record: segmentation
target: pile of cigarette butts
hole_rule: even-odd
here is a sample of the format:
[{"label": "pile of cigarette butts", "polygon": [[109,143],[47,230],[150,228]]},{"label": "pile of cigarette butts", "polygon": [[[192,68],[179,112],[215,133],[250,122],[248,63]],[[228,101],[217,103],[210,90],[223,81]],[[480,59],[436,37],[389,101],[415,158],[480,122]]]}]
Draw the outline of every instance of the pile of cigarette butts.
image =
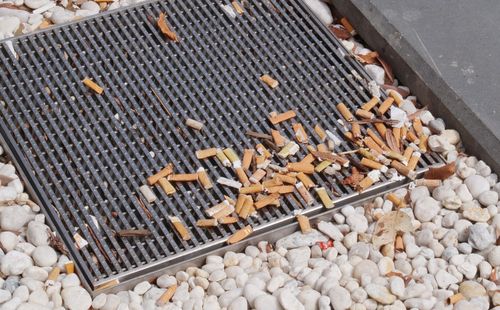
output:
[{"label": "pile of cigarette butts", "polygon": [[[339,103],[335,106],[344,119],[337,120],[345,127],[344,137],[356,146],[356,150],[342,153],[333,153],[334,148],[342,143],[340,138],[329,130],[324,130],[318,123],[314,128],[314,133],[321,143],[316,145],[311,144],[310,139],[302,124],[293,121],[297,112],[290,110],[282,113],[270,112],[268,120],[273,126],[290,121],[295,136],[291,140],[281,134],[279,130],[272,129],[270,133],[246,132],[249,136],[260,139],[267,143],[258,143],[254,149],[244,149],[241,158],[232,147],[223,148],[215,147],[196,151],[197,158],[201,160],[214,157],[224,166],[233,170],[236,179],[220,177],[215,183],[238,190],[238,195],[234,198],[226,196],[222,202],[205,210],[207,218],[198,220],[196,226],[208,228],[223,224],[232,224],[257,214],[258,210],[268,207],[279,207],[282,196],[297,192],[307,206],[316,202],[311,193],[313,190],[325,208],[332,208],[335,204],[326,188],[317,186],[310,176],[317,174],[333,175],[344,168],[348,169],[352,163],[351,175],[343,180],[343,185],[348,185],[360,192],[365,190],[380,180],[381,173],[387,176],[402,175],[415,180],[415,169],[422,153],[427,151],[427,137],[424,133],[418,111],[408,117],[411,122],[403,122],[383,116],[393,107],[403,104],[403,99],[397,91],[389,91],[389,96],[384,100],[374,97],[355,111],[350,111],[344,103]],[[175,173],[173,165],[169,163],[161,170],[147,178],[147,185],[142,185],[139,190],[149,204],[158,199],[150,186],[157,185],[168,195],[174,195],[176,191],[174,184],[178,182],[197,182],[207,191],[214,186],[207,171],[202,167],[190,173]],[[188,230],[179,217],[171,216],[169,220],[181,238],[186,241],[191,238]],[[231,244],[240,241],[252,233],[252,225],[247,225],[228,238],[227,242]],[[187,118],[185,125],[195,130],[203,130],[203,122]],[[273,89],[280,83],[266,74],[259,79]],[[287,161],[299,152],[302,144],[309,153],[297,161]],[[345,156],[351,153],[359,153],[360,161],[351,156]],[[371,128],[365,124],[373,124],[375,130]],[[277,157],[285,166],[276,162]]]}]

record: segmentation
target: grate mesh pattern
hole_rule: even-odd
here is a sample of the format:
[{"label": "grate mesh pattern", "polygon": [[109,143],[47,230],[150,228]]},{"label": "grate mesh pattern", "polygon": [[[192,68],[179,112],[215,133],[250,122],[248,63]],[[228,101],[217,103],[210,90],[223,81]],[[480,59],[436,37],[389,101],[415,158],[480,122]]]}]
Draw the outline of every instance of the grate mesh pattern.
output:
[{"label": "grate mesh pattern", "polygon": [[[177,194],[167,197],[159,187],[154,190],[159,199],[145,206],[147,212],[140,206],[138,190],[147,177],[171,162],[178,172],[191,172],[203,165],[214,181],[220,176],[232,178],[234,173],[214,159],[198,161],[194,150],[211,147],[232,147],[241,153],[244,148],[252,148],[257,142],[243,135],[247,129],[266,133],[271,128],[265,119],[270,111],[297,110],[298,119],[310,134],[317,123],[328,129],[340,128],[335,120],[341,118],[334,104],[342,101],[352,109],[369,100],[369,92],[349,74],[356,70],[362,77],[368,77],[353,60],[343,57],[340,45],[317,20],[311,17],[303,3],[297,0],[278,1],[258,0],[246,2],[244,15],[232,18],[219,5],[231,3],[218,0],[176,0],[152,2],[12,40],[18,59],[4,46],[0,53],[1,130],[5,140],[21,167],[29,186],[38,198],[77,262],[79,270],[91,287],[124,273],[134,273],[153,263],[167,263],[169,258],[223,239],[247,223],[259,228],[302,208],[300,196],[289,197],[281,207],[261,210],[258,217],[237,224],[202,230],[193,224],[205,215],[203,210],[220,202],[224,195],[236,196],[230,189],[217,186],[208,192],[191,183],[177,185]],[[178,44],[165,40],[155,25],[159,12],[166,12],[168,21],[182,41]],[[350,188],[339,185],[344,176],[340,173],[333,177],[316,178],[316,182],[345,196],[354,194]],[[191,241],[181,241],[166,218],[170,215],[176,215],[185,222],[192,234]],[[131,228],[147,228],[153,233],[149,238],[115,238],[113,231]],[[80,82],[85,77],[90,77],[105,89],[102,95],[95,95]],[[187,117],[205,121],[206,127],[203,132],[192,131],[183,124]],[[258,80],[266,72],[281,82],[278,88],[271,90]],[[90,244],[79,251],[74,247],[72,235],[78,231]],[[420,168],[439,160],[436,155],[421,158]],[[289,137],[294,136],[290,124],[278,128]],[[352,145],[344,142],[337,151],[351,150]]]}]

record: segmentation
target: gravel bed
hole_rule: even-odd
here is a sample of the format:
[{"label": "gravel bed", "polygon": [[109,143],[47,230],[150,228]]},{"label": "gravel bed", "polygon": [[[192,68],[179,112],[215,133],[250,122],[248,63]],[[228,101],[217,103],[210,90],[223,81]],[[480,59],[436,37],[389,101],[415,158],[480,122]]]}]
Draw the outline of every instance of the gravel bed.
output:
[{"label": "gravel bed", "polygon": [[[408,186],[357,207],[346,206],[329,221],[321,222],[308,233],[297,232],[272,244],[262,241],[256,246],[248,246],[243,253],[226,252],[224,256],[208,256],[204,265],[199,268],[191,267],[174,275],[164,274],[152,282],[138,283],[133,290],[106,295],[102,294],[94,298],[81,286],[78,276],[72,272],[72,263],[45,222],[45,218],[36,204],[30,201],[12,164],[7,162],[0,148],[0,309],[148,309],[266,309],[485,309],[500,309],[499,274],[500,248],[497,244],[500,233],[500,182],[488,165],[475,157],[464,155],[458,131],[446,128],[443,121],[425,110],[420,115],[425,133],[429,135],[428,145],[431,150],[441,153],[448,163],[455,163],[455,172],[445,180],[417,187],[418,180]],[[41,0],[2,1],[0,8],[0,39],[35,30],[48,20],[56,24],[136,2],[121,0],[103,5],[90,1],[77,2]],[[406,117],[418,111],[418,100],[394,79],[389,85],[404,97],[402,108]],[[388,72],[380,63],[367,63],[365,67],[377,85],[387,88]],[[331,25],[334,19],[327,4],[317,0],[305,1],[326,25]],[[372,52],[351,37],[341,41],[356,56],[362,58]],[[338,32],[346,33],[344,26],[334,25]]]}]

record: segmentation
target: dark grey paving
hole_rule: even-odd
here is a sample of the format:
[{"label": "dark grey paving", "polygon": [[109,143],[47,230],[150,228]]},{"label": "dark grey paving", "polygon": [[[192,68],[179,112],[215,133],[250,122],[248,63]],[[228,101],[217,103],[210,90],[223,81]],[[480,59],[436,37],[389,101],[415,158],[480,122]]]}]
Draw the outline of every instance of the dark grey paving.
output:
[{"label": "dark grey paving", "polygon": [[497,0],[478,0],[474,1],[462,0],[444,1],[384,0],[371,0],[372,4],[397,28],[422,56],[466,103],[492,130],[496,136],[500,138],[500,6]]}]

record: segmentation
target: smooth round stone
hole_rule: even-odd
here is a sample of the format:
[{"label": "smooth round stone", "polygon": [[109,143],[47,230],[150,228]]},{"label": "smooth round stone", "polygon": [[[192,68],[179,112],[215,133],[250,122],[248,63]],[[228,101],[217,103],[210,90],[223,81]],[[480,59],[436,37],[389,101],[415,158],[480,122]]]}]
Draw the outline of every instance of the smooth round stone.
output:
[{"label": "smooth round stone", "polygon": [[8,231],[5,231],[0,233],[0,242],[2,249],[6,252],[13,250],[16,246],[18,242],[18,237],[17,235],[13,233]]},{"label": "smooth round stone", "polygon": [[454,191],[450,186],[443,185],[434,189],[432,194],[433,198],[437,200],[438,201],[444,201],[452,198],[455,196],[455,192]]},{"label": "smooth round stone", "polygon": [[441,134],[445,129],[445,125],[444,121],[440,118],[436,118],[438,119],[431,120],[428,125],[429,128],[433,134]]},{"label": "smooth round stone", "polygon": [[61,296],[64,302],[65,307],[70,310],[85,310],[89,309],[92,303],[92,299],[87,291],[82,287],[76,286],[78,287],[71,287],[63,289],[61,293]]},{"label": "smooth round stone", "polygon": [[381,275],[385,275],[389,273],[390,272],[394,271],[394,267],[395,268],[393,260],[388,257],[383,257],[379,260],[378,264],[379,274]]},{"label": "smooth round stone", "polygon": [[25,269],[33,266],[33,262],[31,258],[27,254],[14,250],[12,250],[5,255],[1,259],[1,264],[0,271],[5,275],[19,275],[23,273]]},{"label": "smooth round stone", "polygon": [[51,1],[49,0],[24,0],[24,4],[28,7],[32,9],[36,9],[41,7],[49,3]]},{"label": "smooth round stone", "polygon": [[[24,226],[33,218],[33,214],[25,208],[21,206],[10,206],[6,207],[2,207],[2,211],[0,214],[0,226],[3,231],[11,231],[16,232],[20,230]],[[11,200],[15,199],[17,194],[13,188],[14,196]],[[0,188],[0,191],[6,189],[12,189],[9,187]]]},{"label": "smooth round stone", "polygon": [[368,275],[373,279],[379,276],[379,270],[377,264],[370,260],[363,260],[355,266],[354,265],[353,273],[353,277],[357,279],[358,280],[360,280],[363,275]]},{"label": "smooth round stone", "polygon": [[241,288],[237,288],[230,291],[228,291],[219,296],[219,302],[222,307],[227,307],[233,301],[238,297],[242,295],[243,290]]},{"label": "smooth round stone", "polygon": [[75,287],[80,285],[80,281],[78,276],[74,273],[73,273],[65,276],[61,282],[63,288]]},{"label": "smooth round stone", "polygon": [[484,192],[489,190],[490,186],[489,187],[489,182],[483,176],[477,175],[471,175],[465,179],[464,184],[468,187],[469,191],[474,198],[478,198],[480,194]]},{"label": "smooth round stone", "polygon": [[476,249],[481,251],[485,249],[494,243],[495,239],[493,235],[489,230],[487,224],[483,223],[478,223],[469,227],[469,234],[468,241],[471,246]]},{"label": "smooth round stone", "polygon": [[353,232],[362,233],[366,232],[368,228],[368,222],[367,218],[363,215],[356,213],[347,217],[346,222],[349,226]]},{"label": "smooth round stone", "polygon": [[333,17],[329,5],[319,0],[308,0],[304,1],[309,8],[310,8],[313,13],[324,25],[328,26],[328,25],[332,24],[333,20]]},{"label": "smooth round stone", "polygon": [[473,199],[472,194],[469,192],[468,187],[464,184],[460,184],[455,190],[455,192],[458,197],[462,202],[466,202],[474,200]]},{"label": "smooth round stone", "polygon": [[342,287],[336,284],[334,284],[330,290],[329,289],[328,294],[330,299],[331,305],[334,309],[338,309],[342,310],[350,308],[352,304],[352,300],[349,291]]},{"label": "smooth round stone", "polygon": [[278,299],[281,305],[284,309],[299,310],[303,310],[305,309],[303,305],[302,304],[289,289],[285,288],[281,290],[278,296]]},{"label": "smooth round stone", "polygon": [[417,233],[416,238],[416,244],[420,246],[427,246],[431,244],[434,239],[432,230],[428,229],[423,229]]},{"label": "smooth round stone", "polygon": [[449,143],[454,145],[458,143],[460,141],[460,137],[459,132],[453,129],[445,129],[441,134],[441,136],[445,138]]},{"label": "smooth round stone", "polygon": [[107,295],[102,293],[97,296],[96,296],[92,302],[92,308],[96,309],[100,309],[101,308],[105,305],[107,297]]},{"label": "smooth round stone", "polygon": [[34,266],[25,269],[23,273],[23,277],[26,278],[30,278],[38,281],[42,281],[42,282],[46,280],[48,276],[48,271],[40,267]]},{"label": "smooth round stone", "polygon": [[463,214],[464,218],[465,218],[474,222],[487,222],[490,218],[491,216],[489,212],[486,208],[484,208],[477,206],[468,206],[464,208]]},{"label": "smooth round stone", "polygon": [[174,285],[177,284],[177,279],[173,276],[166,274],[157,278],[156,283],[160,288],[166,288]]},{"label": "smooth round stone", "polygon": [[259,296],[255,299],[254,304],[256,310],[280,310],[282,309],[278,300],[275,296],[265,294]]},{"label": "smooth round stone", "polygon": [[488,190],[480,194],[478,197],[479,202],[484,206],[488,206],[496,204],[498,201],[499,196],[497,192],[495,191]]},{"label": "smooth round stone", "polygon": [[459,218],[458,214],[455,212],[450,212],[443,217],[442,222],[442,226],[446,228],[452,228],[456,222]]},{"label": "smooth round stone", "polygon": [[425,186],[418,186],[411,190],[410,195],[410,200],[414,203],[420,199],[425,197],[429,197],[430,195],[429,189]]},{"label": "smooth round stone", "polygon": [[366,65],[365,68],[368,73],[373,80],[379,85],[383,85],[384,83],[385,77],[385,73],[384,69],[377,65],[373,65],[369,64],[371,65]]},{"label": "smooth round stone", "polygon": [[442,153],[450,151],[455,149],[455,148],[444,136],[440,135],[431,135],[428,140],[428,145],[430,149],[436,152]]},{"label": "smooth round stone", "polygon": [[33,261],[34,259],[35,264],[41,267],[49,267],[53,265],[57,262],[57,254],[53,248],[49,246],[45,245],[41,245],[43,246],[39,246],[33,251],[32,255]]},{"label": "smooth round stone", "polygon": [[100,5],[93,1],[88,1],[81,4],[80,8],[83,10],[86,10],[91,11],[97,13],[100,11]]},{"label": "smooth round stone", "polygon": [[74,19],[75,15],[75,13],[71,11],[63,9],[62,10],[58,10],[54,11],[50,18],[53,23],[56,24],[60,24],[68,22]]},{"label": "smooth round stone", "polygon": [[48,245],[49,243],[49,237],[47,232],[51,229],[46,225],[40,222],[34,221],[33,221],[28,224],[27,233],[26,231],[27,237],[27,241],[36,246]]},{"label": "smooth round stone", "polygon": [[247,300],[243,297],[241,296],[237,298],[229,305],[230,306],[226,309],[231,310],[243,310],[248,309],[248,304]]},{"label": "smooth round stone", "polygon": [[27,286],[23,285],[20,285],[13,293],[13,297],[16,298],[16,297],[22,302],[27,301],[29,297],[29,290]]},{"label": "smooth round stone", "polygon": [[10,291],[4,289],[0,289],[0,304],[1,304],[11,299],[12,295]]},{"label": "smooth round stone", "polygon": [[474,265],[468,262],[464,262],[463,264],[457,265],[457,270],[463,274],[465,278],[469,279],[473,279],[475,276],[477,272],[477,267]]},{"label": "smooth round stone", "polygon": [[380,303],[383,304],[391,304],[396,300],[396,296],[390,293],[388,289],[385,287],[380,285],[374,284],[369,284],[365,287],[366,293],[367,291],[368,296]]},{"label": "smooth round stone", "polygon": [[459,284],[459,292],[464,295],[465,298],[468,299],[481,296],[486,296],[487,294],[486,289],[480,284],[474,281],[465,281]]},{"label": "smooth round stone", "polygon": [[142,295],[146,293],[151,287],[151,285],[148,281],[145,281],[138,283],[134,288],[133,292],[139,295]]},{"label": "smooth round stone", "polygon": [[[14,16],[1,16],[0,19],[0,37],[4,38],[7,37],[12,36],[18,29],[20,25],[21,21],[18,17]],[[8,190],[12,193],[13,193],[12,190]]]},{"label": "smooth round stone", "polygon": [[459,279],[458,279],[447,271],[441,269],[436,273],[435,277],[437,284],[439,287],[444,289],[448,288],[451,284],[455,284],[459,282]]},{"label": "smooth round stone", "polygon": [[36,290],[31,293],[28,300],[31,303],[42,305],[47,305],[49,301],[49,298],[47,294],[44,290]]},{"label": "smooth round stone", "polygon": [[425,197],[423,198],[418,200],[415,204],[414,208],[414,212],[415,218],[422,222],[427,222],[432,220],[439,212],[440,207],[438,201],[437,201],[431,197]]},{"label": "smooth round stone", "polygon": [[488,254],[488,258],[487,256],[488,261],[491,265],[495,267],[500,266],[500,246],[495,246]]}]

